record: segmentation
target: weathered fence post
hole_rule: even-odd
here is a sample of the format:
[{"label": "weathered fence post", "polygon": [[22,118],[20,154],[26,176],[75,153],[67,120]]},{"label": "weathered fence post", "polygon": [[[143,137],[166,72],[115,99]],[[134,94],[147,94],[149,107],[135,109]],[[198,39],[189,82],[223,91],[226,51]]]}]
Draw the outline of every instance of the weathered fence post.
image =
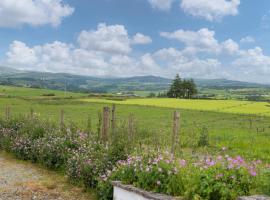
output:
[{"label": "weathered fence post", "polygon": [[65,110],[61,109],[60,114],[60,129],[63,130],[64,128],[64,111]]},{"label": "weathered fence post", "polygon": [[112,107],[111,126],[112,137],[115,137],[115,133],[116,123],[116,118],[115,113],[116,107],[114,103],[112,106]]},{"label": "weathered fence post", "polygon": [[173,125],[172,140],[172,145],[171,152],[173,156],[175,153],[176,146],[178,142],[179,138],[178,135],[179,137],[180,123],[180,113],[177,111],[175,111],[173,117]]},{"label": "weathered fence post", "polygon": [[134,116],[131,114],[130,113],[128,120],[128,136],[130,143],[133,139],[134,135]]},{"label": "weathered fence post", "polygon": [[110,124],[110,108],[108,107],[104,107],[103,110],[103,119],[102,134],[102,138],[103,142],[106,142],[108,140],[108,136]]},{"label": "weathered fence post", "polygon": [[5,112],[5,114],[6,120],[10,120],[11,116],[11,110],[10,106],[6,105]]},{"label": "weathered fence post", "polygon": [[97,129],[97,133],[98,139],[101,139],[101,132],[102,120],[102,116],[101,112],[98,112],[98,116]]}]

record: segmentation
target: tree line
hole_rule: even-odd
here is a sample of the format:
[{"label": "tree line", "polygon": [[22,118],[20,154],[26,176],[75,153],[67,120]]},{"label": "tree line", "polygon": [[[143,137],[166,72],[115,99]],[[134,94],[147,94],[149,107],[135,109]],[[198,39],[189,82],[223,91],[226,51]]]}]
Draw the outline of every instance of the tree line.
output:
[{"label": "tree line", "polygon": [[179,75],[180,74],[177,74],[170,87],[169,91],[167,92],[167,96],[170,98],[183,98],[190,99],[195,95],[198,93],[196,84],[195,83],[193,79],[181,79]]},{"label": "tree line", "polygon": [[159,98],[163,98],[167,97],[172,98],[182,98],[189,99],[194,98],[197,94],[198,92],[197,87],[193,79],[181,79],[179,75],[180,74],[177,74],[170,87],[169,91],[165,92],[159,92],[157,95],[154,93],[153,92],[149,93],[148,97],[151,98],[157,97]]}]

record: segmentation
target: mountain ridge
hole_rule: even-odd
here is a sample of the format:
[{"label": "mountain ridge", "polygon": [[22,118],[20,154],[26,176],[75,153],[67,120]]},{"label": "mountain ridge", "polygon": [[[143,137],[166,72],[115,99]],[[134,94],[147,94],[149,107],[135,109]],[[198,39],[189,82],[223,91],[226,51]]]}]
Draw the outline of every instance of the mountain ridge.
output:
[{"label": "mountain ridge", "polygon": [[[73,91],[98,92],[133,91],[139,90],[140,91],[163,91],[168,89],[173,79],[166,78],[159,76],[148,75],[146,76],[120,77],[104,77],[86,76],[63,73],[40,72],[32,71],[27,71],[12,69],[14,68],[2,67],[0,65],[0,84],[30,87],[34,87],[63,90],[67,88],[67,89]],[[270,85],[264,84],[246,82],[233,80],[221,79],[194,79],[199,88],[218,88],[222,89],[227,88],[241,88],[270,87]]]}]

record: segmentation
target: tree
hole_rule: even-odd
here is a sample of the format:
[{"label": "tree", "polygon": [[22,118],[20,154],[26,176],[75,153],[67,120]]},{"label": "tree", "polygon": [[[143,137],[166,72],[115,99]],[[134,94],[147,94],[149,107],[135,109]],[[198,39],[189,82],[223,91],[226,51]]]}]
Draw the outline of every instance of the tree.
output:
[{"label": "tree", "polygon": [[147,97],[150,98],[155,98],[156,96],[157,95],[153,92],[149,93]]},{"label": "tree", "polygon": [[175,78],[176,79],[174,79],[169,91],[168,92],[168,97],[173,98],[179,98],[181,97],[183,92],[182,89],[182,80],[179,75],[178,73]]},{"label": "tree", "polygon": [[193,96],[197,94],[197,87],[193,79],[189,79],[189,80],[186,79],[182,80],[178,74],[177,74],[174,80],[173,81],[169,91],[168,90],[167,96],[170,98],[185,98],[189,99]]}]

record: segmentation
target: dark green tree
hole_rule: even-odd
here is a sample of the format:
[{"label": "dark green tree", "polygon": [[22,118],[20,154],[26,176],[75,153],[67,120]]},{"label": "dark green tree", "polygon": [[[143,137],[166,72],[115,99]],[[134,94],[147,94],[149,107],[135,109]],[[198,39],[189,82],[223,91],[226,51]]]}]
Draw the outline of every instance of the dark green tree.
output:
[{"label": "dark green tree", "polygon": [[179,98],[181,97],[183,92],[182,89],[182,80],[179,75],[178,73],[173,81],[169,91],[168,92],[168,97],[173,98]]},{"label": "dark green tree", "polygon": [[177,74],[174,80],[173,81],[169,91],[168,90],[167,96],[170,98],[185,98],[189,99],[193,97],[193,96],[197,94],[197,87],[193,79],[185,80],[187,79],[182,80],[178,74]]}]

